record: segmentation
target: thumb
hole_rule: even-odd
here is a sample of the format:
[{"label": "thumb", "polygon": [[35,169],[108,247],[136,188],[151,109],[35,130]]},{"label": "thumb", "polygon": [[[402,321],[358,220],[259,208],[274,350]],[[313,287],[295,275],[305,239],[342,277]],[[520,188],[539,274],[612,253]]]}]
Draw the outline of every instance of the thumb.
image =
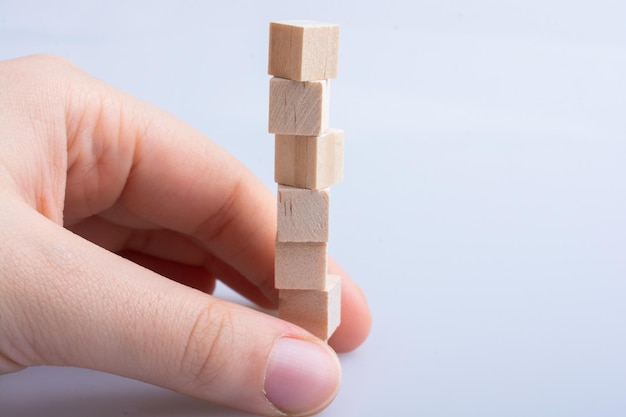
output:
[{"label": "thumb", "polygon": [[[0,304],[0,334],[8,335],[6,344],[0,340],[0,357],[23,366],[47,364],[77,366],[113,373],[158,385],[199,398],[262,415],[309,414],[322,410],[334,397],[339,387],[340,371],[338,359],[330,348],[301,329],[271,316],[219,299],[176,283],[86,241],[30,210],[27,217],[24,209],[13,214],[21,213],[19,232],[11,232],[9,227],[0,227],[0,241],[13,243],[0,252],[0,298],[7,301]],[[4,225],[9,213],[3,208]]]}]

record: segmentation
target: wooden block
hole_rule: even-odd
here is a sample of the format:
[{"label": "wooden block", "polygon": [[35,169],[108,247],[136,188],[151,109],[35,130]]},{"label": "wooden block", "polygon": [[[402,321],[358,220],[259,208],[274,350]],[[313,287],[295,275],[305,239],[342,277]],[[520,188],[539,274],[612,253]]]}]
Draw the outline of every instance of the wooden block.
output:
[{"label": "wooden block", "polygon": [[329,129],[320,136],[275,135],[275,179],[277,183],[301,188],[314,189],[326,188],[343,180],[344,143],[344,134],[342,130],[336,129]]},{"label": "wooden block", "polygon": [[278,222],[277,238],[278,242],[327,242],[329,237],[329,216],[330,192],[329,188],[318,190],[304,189],[278,184],[277,217]]},{"label": "wooden block", "polygon": [[321,134],[328,128],[329,108],[329,80],[300,82],[274,77],[270,81],[269,124],[269,132],[274,134],[309,136],[317,136]]},{"label": "wooden block", "polygon": [[327,272],[327,244],[314,242],[278,242],[277,240],[275,250],[275,288],[280,289],[301,289],[324,290]]},{"label": "wooden block", "polygon": [[341,320],[341,280],[339,276],[333,275],[328,275],[326,282],[326,287],[322,290],[279,290],[279,317],[302,327],[319,338],[327,341],[339,325]]},{"label": "wooden block", "polygon": [[268,63],[268,74],[279,77],[299,81],[309,81],[336,78],[338,58],[339,36],[340,29],[338,25],[309,21],[290,21],[286,22],[270,22],[269,58]]}]

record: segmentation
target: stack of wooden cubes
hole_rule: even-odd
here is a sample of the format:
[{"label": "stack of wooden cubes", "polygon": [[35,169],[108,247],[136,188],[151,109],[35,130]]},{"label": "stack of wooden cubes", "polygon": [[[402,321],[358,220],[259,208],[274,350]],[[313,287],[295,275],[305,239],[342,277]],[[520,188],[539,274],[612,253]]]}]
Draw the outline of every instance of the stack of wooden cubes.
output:
[{"label": "stack of wooden cubes", "polygon": [[330,186],[342,180],[344,144],[343,131],[329,128],[329,81],[337,76],[339,25],[307,21],[271,22],[268,73],[273,76],[270,81],[269,132],[275,134],[275,180],[278,184],[278,224],[275,265],[275,286],[279,291],[279,317],[302,327],[326,341],[340,324],[341,277],[327,274],[327,246],[329,235],[329,220]]}]

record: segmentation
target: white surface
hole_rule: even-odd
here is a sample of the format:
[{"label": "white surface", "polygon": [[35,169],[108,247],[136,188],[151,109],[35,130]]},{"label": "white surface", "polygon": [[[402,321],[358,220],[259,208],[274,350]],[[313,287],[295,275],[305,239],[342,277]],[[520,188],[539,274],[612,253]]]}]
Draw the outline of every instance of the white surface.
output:
[{"label": "white surface", "polygon": [[[37,52],[62,54],[98,77],[173,112],[230,149],[272,187],[273,145],[267,131],[267,33],[269,20],[314,19],[341,24],[340,73],[332,85],[331,126],[346,130],[346,180],[333,188],[331,249],[368,292],[375,319],[371,337],[362,348],[343,357],[344,383],[339,397],[323,416],[624,416],[626,412],[626,25],[625,1],[451,1],[445,2],[230,1],[226,2],[0,2],[0,55],[2,59]],[[28,417],[242,415],[132,381],[82,370],[43,368],[0,377],[0,415]]]}]

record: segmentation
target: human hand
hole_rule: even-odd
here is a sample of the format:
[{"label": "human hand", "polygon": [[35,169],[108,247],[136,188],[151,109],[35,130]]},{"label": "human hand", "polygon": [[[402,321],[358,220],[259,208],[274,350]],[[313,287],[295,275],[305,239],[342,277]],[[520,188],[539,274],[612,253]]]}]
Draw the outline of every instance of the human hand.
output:
[{"label": "human hand", "polygon": [[[262,415],[313,414],[329,404],[339,387],[340,369],[335,352],[303,329],[263,313],[210,296],[217,278],[259,305],[272,308],[276,301],[273,279],[274,242],[276,229],[275,197],[257,178],[217,145],[172,116],[92,78],[62,59],[42,55],[0,62],[0,290],[0,375],[36,365],[67,365],[95,369],[149,382],[192,396]],[[348,275],[331,260],[329,271],[342,276],[342,322],[329,344],[338,351],[353,350],[367,338],[371,319],[364,296]]]}]

